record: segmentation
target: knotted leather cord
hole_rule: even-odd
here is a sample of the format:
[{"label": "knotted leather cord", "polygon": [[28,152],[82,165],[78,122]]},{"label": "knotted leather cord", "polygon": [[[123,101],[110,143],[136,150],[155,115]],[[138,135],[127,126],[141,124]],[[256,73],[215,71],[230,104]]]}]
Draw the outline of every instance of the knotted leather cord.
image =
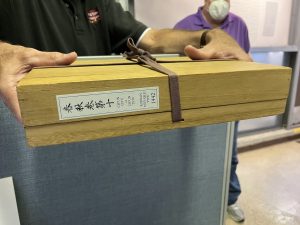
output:
[{"label": "knotted leather cord", "polygon": [[172,121],[175,122],[179,122],[184,120],[182,117],[181,108],[180,97],[179,84],[178,75],[172,71],[168,69],[157,63],[156,59],[148,52],[144,50],[137,47],[134,42],[132,38],[128,38],[127,45],[131,52],[126,52],[122,55],[125,57],[129,60],[137,60],[137,62],[141,64],[145,64],[149,66],[153,69],[164,74],[168,75],[171,104]]}]

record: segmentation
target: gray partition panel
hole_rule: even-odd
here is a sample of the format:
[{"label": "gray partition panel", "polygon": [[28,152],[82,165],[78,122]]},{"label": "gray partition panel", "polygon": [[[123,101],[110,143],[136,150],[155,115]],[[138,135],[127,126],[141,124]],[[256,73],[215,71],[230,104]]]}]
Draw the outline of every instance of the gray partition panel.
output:
[{"label": "gray partition panel", "polygon": [[227,124],[215,125],[122,137],[95,141],[33,149],[27,149],[22,127],[14,120],[4,105],[0,101],[0,178],[13,176],[21,224],[28,225],[141,225],[211,225],[222,224],[225,199],[224,190],[225,178],[226,158],[228,153],[225,149],[227,134]]}]

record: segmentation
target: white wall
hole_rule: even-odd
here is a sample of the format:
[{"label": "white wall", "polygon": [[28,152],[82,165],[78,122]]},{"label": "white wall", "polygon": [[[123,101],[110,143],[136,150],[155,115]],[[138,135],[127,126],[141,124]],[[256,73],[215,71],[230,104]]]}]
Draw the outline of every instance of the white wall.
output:
[{"label": "white wall", "polygon": [[176,22],[188,15],[196,12],[199,6],[201,1],[197,0],[135,0],[134,6],[135,8],[135,15],[137,19],[143,22],[147,25],[154,28],[172,28]]},{"label": "white wall", "polygon": [[[231,0],[231,11],[243,17],[248,26],[251,44],[254,47],[283,46],[288,44],[288,38],[291,14],[292,0]],[[203,0],[135,0],[135,13],[136,18],[151,27],[160,28],[172,28],[176,22],[188,15],[196,12],[198,7],[203,3]]]},{"label": "white wall", "polygon": [[249,29],[250,39],[253,46],[283,46],[288,44],[288,39],[290,23],[292,0],[251,0],[247,1],[243,0],[231,0],[231,8],[233,12],[243,17],[247,24]]},{"label": "white wall", "polygon": [[115,0],[120,3],[125,11],[128,11],[129,9],[129,5],[128,0]]}]

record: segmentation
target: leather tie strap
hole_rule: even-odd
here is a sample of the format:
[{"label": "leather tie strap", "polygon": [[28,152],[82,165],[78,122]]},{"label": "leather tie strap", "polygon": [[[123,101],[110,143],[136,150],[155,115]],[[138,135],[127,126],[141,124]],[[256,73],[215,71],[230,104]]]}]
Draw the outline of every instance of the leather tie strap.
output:
[{"label": "leather tie strap", "polygon": [[157,63],[156,59],[148,52],[144,50],[137,47],[134,42],[132,38],[128,38],[127,45],[131,52],[126,52],[122,55],[125,57],[129,60],[133,60],[133,59],[137,60],[138,63],[145,64],[149,66],[153,69],[164,74],[168,75],[169,81],[169,86],[171,103],[172,121],[175,122],[179,122],[184,120],[182,117],[181,109],[180,96],[179,86],[179,82],[177,74],[170,70]]}]

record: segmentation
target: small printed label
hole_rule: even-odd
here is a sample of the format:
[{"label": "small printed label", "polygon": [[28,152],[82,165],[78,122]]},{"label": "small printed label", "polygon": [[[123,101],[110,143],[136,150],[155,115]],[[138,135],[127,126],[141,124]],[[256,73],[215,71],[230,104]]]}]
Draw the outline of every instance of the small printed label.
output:
[{"label": "small printed label", "polygon": [[56,95],[59,118],[60,120],[75,119],[87,117],[92,117],[104,115],[120,114],[123,113],[151,110],[159,109],[159,87],[147,87],[145,88],[129,89],[109,91],[97,92],[83,93],[63,95]]}]

